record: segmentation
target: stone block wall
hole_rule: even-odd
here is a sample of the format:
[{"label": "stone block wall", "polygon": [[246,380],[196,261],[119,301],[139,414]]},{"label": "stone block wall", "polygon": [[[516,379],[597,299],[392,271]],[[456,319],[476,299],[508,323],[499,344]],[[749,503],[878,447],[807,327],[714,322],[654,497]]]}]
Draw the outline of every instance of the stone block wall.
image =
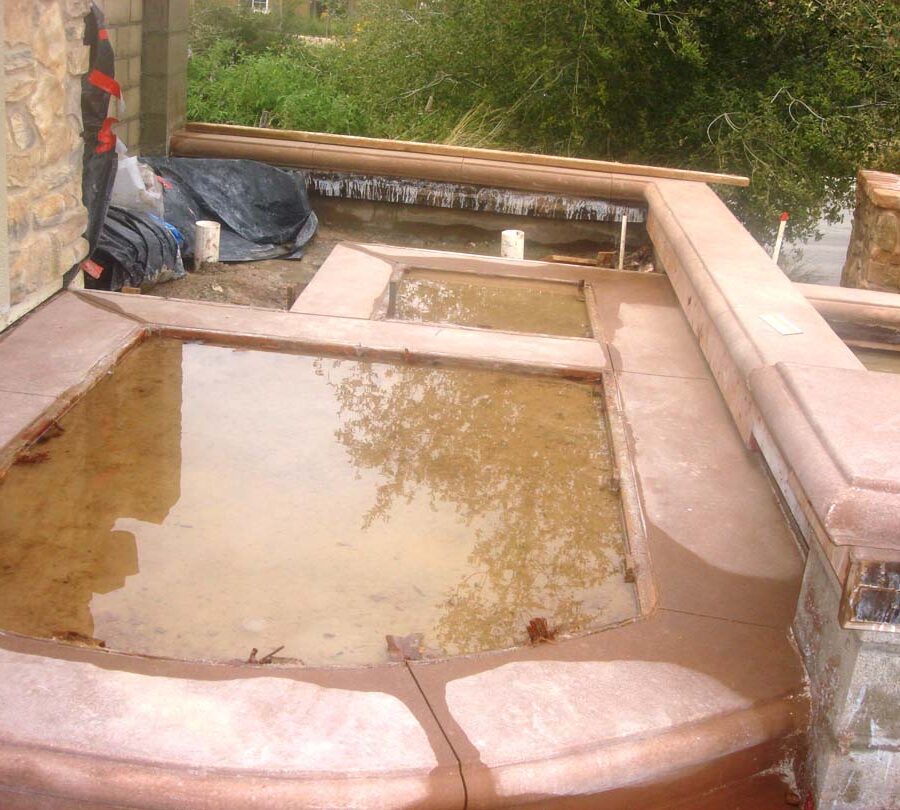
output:
[{"label": "stone block wall", "polygon": [[115,130],[128,146],[131,154],[140,153],[141,131],[141,95],[142,51],[144,0],[98,0],[98,4],[104,12],[112,46],[116,55],[115,68],[116,78],[122,89],[125,106],[125,112]]},{"label": "stone block wall", "polygon": [[841,280],[842,286],[894,292],[900,292],[900,176],[881,172],[863,170],[859,172],[857,182],[857,206],[854,216],[851,240]]},{"label": "stone block wall", "polygon": [[63,275],[86,255],[88,243],[82,238],[87,222],[87,213],[82,204],[81,76],[88,68],[88,49],[83,46],[84,17],[90,6],[90,0],[4,0],[4,63],[6,147],[6,181],[8,237],[8,308],[0,317],[6,323],[27,312],[62,286]]}]

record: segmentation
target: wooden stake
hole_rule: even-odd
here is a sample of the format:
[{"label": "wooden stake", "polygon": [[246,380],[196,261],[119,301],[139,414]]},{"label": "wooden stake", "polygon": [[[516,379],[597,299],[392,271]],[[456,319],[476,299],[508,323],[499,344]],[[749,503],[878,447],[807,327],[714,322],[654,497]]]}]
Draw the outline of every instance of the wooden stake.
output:
[{"label": "wooden stake", "polygon": [[775,243],[773,250],[772,257],[773,261],[777,263],[779,258],[787,222],[789,218],[789,214],[786,212],[782,212],[780,219],[779,226]]}]

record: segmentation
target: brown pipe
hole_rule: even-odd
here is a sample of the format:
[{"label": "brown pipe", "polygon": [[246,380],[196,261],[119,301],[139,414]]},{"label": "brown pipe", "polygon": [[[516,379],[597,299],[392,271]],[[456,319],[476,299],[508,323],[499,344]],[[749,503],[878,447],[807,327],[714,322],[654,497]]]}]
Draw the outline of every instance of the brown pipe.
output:
[{"label": "brown pipe", "polygon": [[326,144],[320,144],[180,131],[171,139],[171,153],[176,156],[259,160],[281,166],[449,182],[612,199],[643,201],[645,188],[650,178],[589,171],[474,159]]},{"label": "brown pipe", "polygon": [[305,144],[314,148],[328,146],[413,155],[525,165],[531,167],[539,167],[663,179],[671,179],[740,186],[750,185],[747,177],[724,174],[557,156],[445,145],[288,130],[278,130],[217,124],[192,123],[173,137],[173,150],[175,140],[192,135],[219,135]]}]

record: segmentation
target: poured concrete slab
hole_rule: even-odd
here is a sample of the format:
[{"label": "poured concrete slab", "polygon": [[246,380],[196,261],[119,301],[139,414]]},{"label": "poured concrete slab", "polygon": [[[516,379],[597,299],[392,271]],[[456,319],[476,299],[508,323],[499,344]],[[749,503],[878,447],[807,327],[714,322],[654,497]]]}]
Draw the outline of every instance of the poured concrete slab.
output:
[{"label": "poured concrete slab", "polygon": [[394,264],[354,249],[346,245],[337,245],[291,308],[292,312],[370,319],[384,299],[394,270]]},{"label": "poured concrete slab", "polygon": [[70,388],[78,388],[96,367],[112,363],[125,346],[138,337],[141,328],[131,319],[97,307],[75,294],[65,292],[31,314],[28,320],[0,335],[0,366],[3,370],[0,389],[57,398]]},{"label": "poured concrete slab", "polygon": [[590,284],[593,301],[602,338],[607,342],[613,368],[617,371],[634,372],[664,376],[712,379],[711,373],[667,278],[663,275],[607,271],[592,278]]},{"label": "poured concrete slab", "polygon": [[793,617],[804,562],[782,512],[772,486],[757,458],[743,444],[712,381],[624,373],[619,381],[647,518],[649,543],[660,607],[779,628],[787,628]]}]

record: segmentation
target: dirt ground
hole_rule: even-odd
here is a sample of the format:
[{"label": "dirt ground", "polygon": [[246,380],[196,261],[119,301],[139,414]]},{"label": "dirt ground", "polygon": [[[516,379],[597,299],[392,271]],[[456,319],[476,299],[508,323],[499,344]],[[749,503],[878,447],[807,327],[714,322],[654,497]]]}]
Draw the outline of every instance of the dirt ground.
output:
[{"label": "dirt ground", "polygon": [[313,206],[319,218],[319,228],[302,259],[220,264],[189,273],[185,278],[160,284],[144,292],[158,297],[219,302],[287,310],[337,244],[345,241],[375,243],[498,256],[501,229],[520,226],[526,230],[526,258],[536,259],[555,253],[589,258],[612,247],[609,235],[602,232],[597,223],[577,223],[521,218],[360,201],[313,199]]},{"label": "dirt ground", "polygon": [[321,227],[319,232],[309,245],[302,259],[296,260],[275,259],[255,262],[219,264],[205,267],[198,272],[188,272],[185,278],[159,284],[146,294],[169,298],[222,302],[276,309],[288,309],[338,242],[359,238],[357,234]]}]

